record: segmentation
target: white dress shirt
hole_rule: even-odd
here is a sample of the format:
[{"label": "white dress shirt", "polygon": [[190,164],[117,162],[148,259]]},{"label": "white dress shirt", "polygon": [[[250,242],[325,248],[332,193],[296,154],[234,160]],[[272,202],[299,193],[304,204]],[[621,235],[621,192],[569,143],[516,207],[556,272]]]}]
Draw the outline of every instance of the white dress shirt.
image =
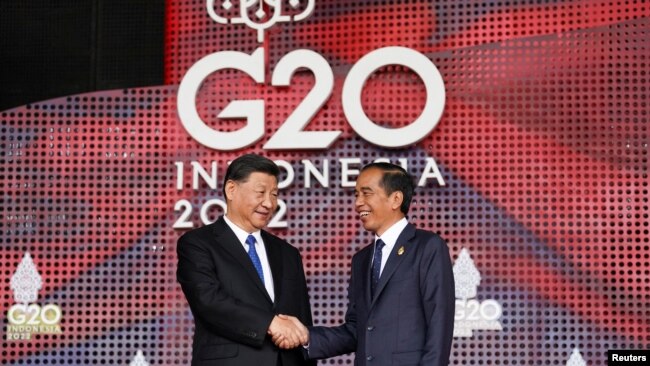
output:
[{"label": "white dress shirt", "polygon": [[259,230],[252,233],[249,233],[242,229],[230,220],[224,214],[224,219],[227,224],[233,231],[242,245],[247,254],[248,253],[249,245],[245,242],[249,234],[254,236],[256,240],[256,251],[259,257],[262,267],[264,278],[264,285],[272,301],[274,301],[274,294],[273,279],[264,243],[261,236],[261,232]]},{"label": "white dress shirt", "polygon": [[406,226],[407,226],[408,222],[406,218],[402,218],[383,233],[381,237],[375,235],[375,244],[378,239],[381,239],[385,245],[382,249],[382,255],[380,271],[380,277],[387,262],[389,255],[392,251],[396,243],[399,236]]}]

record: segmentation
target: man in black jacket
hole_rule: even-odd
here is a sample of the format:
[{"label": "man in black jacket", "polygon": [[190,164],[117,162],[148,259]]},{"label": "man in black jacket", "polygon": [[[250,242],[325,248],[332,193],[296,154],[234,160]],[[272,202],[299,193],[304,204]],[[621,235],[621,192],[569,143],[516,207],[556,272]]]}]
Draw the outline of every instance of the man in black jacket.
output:
[{"label": "man in black jacket", "polygon": [[306,341],[307,333],[288,320],[280,318],[276,314],[290,314],[305,324],[311,324],[312,320],[304,272],[299,251],[283,240],[263,230],[271,219],[277,207],[279,169],[271,160],[257,155],[248,154],[235,159],[227,170],[224,182],[224,195],[227,201],[227,213],[212,224],[188,232],[179,239],[177,247],[178,260],[177,277],[194,316],[195,330],[193,345],[192,366],[218,365],[223,366],[299,366],[316,364],[305,360],[299,349],[281,349],[272,344],[271,335],[285,340],[284,348],[296,347]]}]

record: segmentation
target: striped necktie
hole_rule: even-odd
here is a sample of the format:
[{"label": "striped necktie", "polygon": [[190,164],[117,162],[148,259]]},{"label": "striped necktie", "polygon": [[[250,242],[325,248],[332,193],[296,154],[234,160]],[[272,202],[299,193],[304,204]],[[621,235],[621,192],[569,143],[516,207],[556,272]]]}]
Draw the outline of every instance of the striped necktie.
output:
[{"label": "striped necktie", "polygon": [[374,298],[375,289],[379,280],[380,276],[381,265],[382,257],[382,250],[385,244],[381,239],[378,239],[375,244],[375,249],[373,258],[372,271],[371,293]]},{"label": "striped necktie", "polygon": [[256,238],[252,235],[248,235],[246,242],[249,245],[248,254],[261,280],[264,284],[264,276],[261,262],[256,250]]}]

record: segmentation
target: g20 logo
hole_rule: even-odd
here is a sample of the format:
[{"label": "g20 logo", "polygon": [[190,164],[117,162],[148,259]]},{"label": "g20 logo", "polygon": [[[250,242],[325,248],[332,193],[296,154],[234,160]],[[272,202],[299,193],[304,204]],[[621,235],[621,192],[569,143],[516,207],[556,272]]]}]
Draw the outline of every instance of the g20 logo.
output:
[{"label": "g20 logo", "polygon": [[[399,148],[418,142],[429,134],[437,125],[444,109],[445,97],[444,82],[436,66],[424,55],[412,49],[403,47],[384,47],[371,52],[360,59],[350,70],[343,84],[342,97],[343,111],[349,124],[358,135],[370,143],[387,148]],[[196,108],[196,96],[204,80],[211,74],[220,70],[233,69],[247,73],[257,84],[263,84],[265,76],[264,48],[259,48],[250,55],[236,51],[221,51],[205,56],[190,68],[179,86],[177,104],[180,120],[187,132],[198,142],[212,149],[225,151],[242,149],[253,144],[263,137],[265,129],[265,100],[236,100],[229,103],[219,114],[218,118],[246,118],[246,126],[236,131],[226,132],[214,130],[202,120]],[[271,84],[276,87],[289,86],[293,75],[298,69],[306,68],[315,75],[315,86],[262,148],[269,150],[290,149],[327,149],[343,131],[304,131],[305,127],[332,95],[334,83],[334,74],[328,62],[319,54],[310,50],[301,49],[290,52],[281,58],[273,72]],[[362,92],[369,77],[380,68],[390,65],[402,65],[412,70],[423,81],[427,94],[425,106],[418,118],[407,125],[399,128],[388,128],[377,125],[366,115],[361,104]]]},{"label": "g20 logo", "polygon": [[23,305],[25,304],[14,304],[9,310],[7,314],[9,323],[13,325],[27,325],[31,326],[48,325],[55,325],[60,322],[62,315],[60,307],[53,304],[48,304],[42,307],[37,304]]}]

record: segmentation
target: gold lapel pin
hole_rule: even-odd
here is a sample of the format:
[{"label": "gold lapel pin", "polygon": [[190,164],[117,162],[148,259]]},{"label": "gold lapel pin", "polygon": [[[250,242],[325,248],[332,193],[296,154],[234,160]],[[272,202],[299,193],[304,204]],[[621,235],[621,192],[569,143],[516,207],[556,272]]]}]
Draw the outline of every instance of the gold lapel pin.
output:
[{"label": "gold lapel pin", "polygon": [[402,256],[400,255],[404,254],[405,251],[404,246],[402,246],[398,249],[397,254],[398,256]]}]

